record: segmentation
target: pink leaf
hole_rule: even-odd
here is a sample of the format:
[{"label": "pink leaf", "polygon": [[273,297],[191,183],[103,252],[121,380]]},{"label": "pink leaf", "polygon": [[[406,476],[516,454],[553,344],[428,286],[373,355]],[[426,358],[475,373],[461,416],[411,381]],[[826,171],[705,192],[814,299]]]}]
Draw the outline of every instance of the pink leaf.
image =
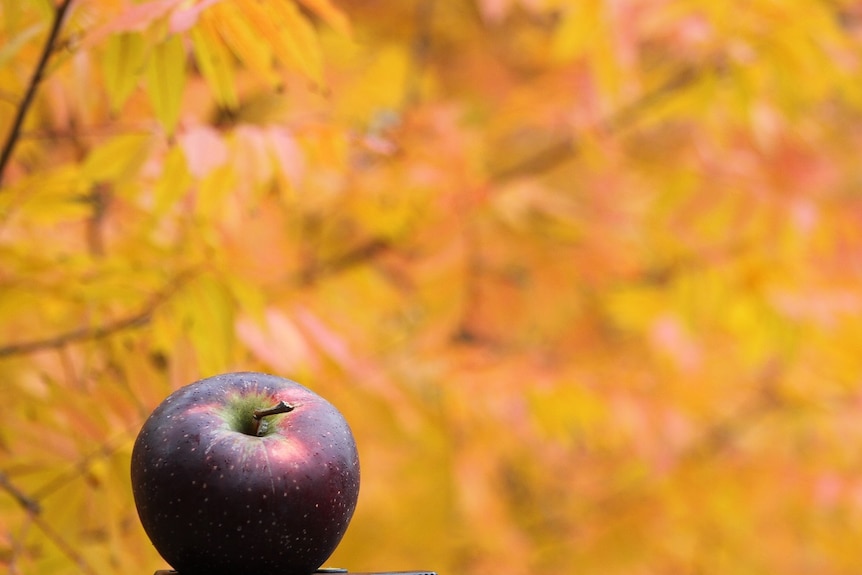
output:
[{"label": "pink leaf", "polygon": [[170,32],[174,34],[179,33],[186,32],[195,25],[201,13],[208,7],[221,1],[222,0],[204,0],[195,5],[181,8],[174,11],[170,17],[169,28]]},{"label": "pink leaf", "polygon": [[479,0],[479,9],[483,19],[486,23],[494,24],[498,23],[504,19],[512,8],[512,0]]},{"label": "pink leaf", "polygon": [[837,473],[826,471],[814,480],[813,496],[816,503],[819,507],[830,507],[836,505],[840,499],[845,488],[845,482]]},{"label": "pink leaf", "polygon": [[346,342],[342,337],[327,326],[315,315],[306,309],[300,307],[295,314],[296,318],[303,329],[314,341],[317,346],[323,351],[337,364],[348,372],[354,372],[359,368],[359,363],[353,355]]},{"label": "pink leaf", "polygon": [[305,158],[302,150],[294,138],[289,132],[282,128],[273,127],[268,130],[269,142],[278,165],[293,186],[297,186],[301,179],[305,170]]},{"label": "pink leaf", "polygon": [[228,158],[228,149],[220,134],[214,129],[208,126],[196,126],[188,129],[179,136],[179,142],[186,156],[190,173],[196,177],[203,177],[216,168],[224,164]]},{"label": "pink leaf", "polygon": [[267,153],[266,135],[257,126],[247,125],[241,125],[235,129],[236,145],[234,149],[234,164],[241,182],[256,183],[268,181],[272,176],[273,169],[272,160]]},{"label": "pink leaf", "polygon": [[157,0],[149,2],[132,5],[115,17],[96,29],[88,35],[85,46],[89,47],[100,42],[112,34],[124,32],[141,32],[146,30],[157,20],[164,17],[177,5],[184,0]]},{"label": "pink leaf", "polygon": [[702,358],[701,350],[694,339],[676,317],[666,315],[657,319],[652,326],[650,337],[653,344],[658,350],[666,354],[682,369],[688,371],[695,369],[700,365]]},{"label": "pink leaf", "polygon": [[316,315],[306,308],[298,307],[294,315],[295,320],[310,342],[323,352],[335,363],[352,377],[355,381],[387,401],[392,405],[398,405],[397,416],[404,429],[415,429],[417,418],[410,399],[368,360],[356,356],[344,338],[329,327]]},{"label": "pink leaf", "polygon": [[263,325],[247,317],[240,317],[236,323],[236,330],[239,338],[243,343],[255,356],[259,360],[267,364],[278,371],[287,372],[295,371],[300,368],[311,367],[317,365],[317,359],[302,333],[288,316],[279,310],[270,308],[265,313]]}]

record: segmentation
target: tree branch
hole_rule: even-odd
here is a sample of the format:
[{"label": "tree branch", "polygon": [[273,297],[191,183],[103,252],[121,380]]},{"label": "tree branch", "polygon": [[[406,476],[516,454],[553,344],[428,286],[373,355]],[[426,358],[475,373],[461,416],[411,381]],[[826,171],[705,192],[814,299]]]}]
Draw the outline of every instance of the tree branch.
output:
[{"label": "tree branch", "polygon": [[42,80],[47,64],[54,49],[66,14],[74,0],[63,0],[55,9],[52,27],[43,47],[42,53],[31,78],[24,96],[19,105],[7,138],[0,153],[0,184],[2,184],[6,169],[19,138],[24,119],[32,104],[37,90]]}]

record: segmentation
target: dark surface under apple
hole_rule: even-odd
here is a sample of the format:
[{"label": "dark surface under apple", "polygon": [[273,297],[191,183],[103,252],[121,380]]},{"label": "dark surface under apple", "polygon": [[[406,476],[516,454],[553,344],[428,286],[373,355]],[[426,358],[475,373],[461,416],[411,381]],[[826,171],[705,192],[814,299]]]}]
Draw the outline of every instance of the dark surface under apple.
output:
[{"label": "dark surface under apple", "polygon": [[[332,553],[342,537],[353,514],[359,492],[359,460],[354,438],[346,421],[332,404],[298,383],[275,376],[250,372],[225,374],[196,382],[171,394],[147,419],[134,446],[131,467],[133,494],[143,527],[158,551],[171,566],[185,575],[306,575],[315,571]],[[273,407],[281,402],[289,404],[291,411],[254,420],[253,410]]]}]

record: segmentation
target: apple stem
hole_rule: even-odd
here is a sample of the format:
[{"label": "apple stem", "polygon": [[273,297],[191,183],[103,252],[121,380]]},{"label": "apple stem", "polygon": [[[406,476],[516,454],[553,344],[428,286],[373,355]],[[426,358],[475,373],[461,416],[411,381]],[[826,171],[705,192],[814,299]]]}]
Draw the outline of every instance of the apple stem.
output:
[{"label": "apple stem", "polygon": [[260,428],[262,418],[272,415],[287,413],[295,409],[295,406],[282,400],[273,407],[265,409],[255,409],[252,416],[253,418],[253,422],[252,431],[254,435],[262,435]]}]

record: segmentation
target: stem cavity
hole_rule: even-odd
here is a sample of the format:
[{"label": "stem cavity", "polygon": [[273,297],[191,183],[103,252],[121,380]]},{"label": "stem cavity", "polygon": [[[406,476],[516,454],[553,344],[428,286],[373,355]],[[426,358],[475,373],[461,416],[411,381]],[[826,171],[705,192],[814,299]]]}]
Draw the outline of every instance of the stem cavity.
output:
[{"label": "stem cavity", "polygon": [[266,409],[255,409],[252,415],[253,420],[252,425],[252,435],[261,436],[266,432],[267,426],[265,421],[262,421],[263,418],[268,416],[287,413],[295,409],[295,406],[282,400],[274,406]]}]

